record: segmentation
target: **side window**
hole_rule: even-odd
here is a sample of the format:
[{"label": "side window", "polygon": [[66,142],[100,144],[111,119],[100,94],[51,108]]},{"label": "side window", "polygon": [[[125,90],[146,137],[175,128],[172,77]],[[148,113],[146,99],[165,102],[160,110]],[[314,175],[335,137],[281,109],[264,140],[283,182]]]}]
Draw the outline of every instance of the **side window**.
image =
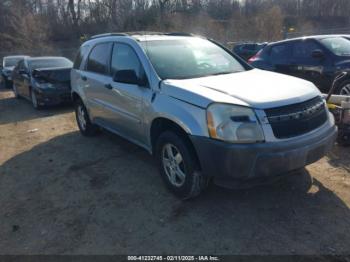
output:
[{"label": "side window", "polygon": [[271,61],[274,63],[278,63],[287,62],[289,61],[291,56],[291,52],[290,45],[288,44],[280,44],[282,45],[278,45],[271,47],[270,54]]},{"label": "side window", "polygon": [[24,64],[24,60],[21,60],[17,65],[16,67],[17,71],[22,70],[26,69],[25,68]]},{"label": "side window", "polygon": [[310,41],[310,40],[308,41],[299,41],[294,43],[293,48],[293,58],[301,59],[305,60],[306,59],[312,59],[312,53],[315,49],[319,49],[320,48],[314,41]]},{"label": "side window", "polygon": [[87,50],[88,50],[89,46],[82,46],[79,50],[75,59],[73,67],[75,69],[80,69],[81,63]]},{"label": "side window", "polygon": [[144,77],[144,73],[142,65],[134,50],[128,45],[119,43],[115,43],[113,49],[111,63],[111,74],[113,75],[117,72],[115,71],[124,70],[133,70],[136,72],[137,76],[141,78]]},{"label": "side window", "polygon": [[108,74],[108,66],[110,55],[110,53],[111,43],[103,43],[101,44],[97,44],[92,50],[89,56],[87,63],[86,70],[88,71],[106,75]]}]

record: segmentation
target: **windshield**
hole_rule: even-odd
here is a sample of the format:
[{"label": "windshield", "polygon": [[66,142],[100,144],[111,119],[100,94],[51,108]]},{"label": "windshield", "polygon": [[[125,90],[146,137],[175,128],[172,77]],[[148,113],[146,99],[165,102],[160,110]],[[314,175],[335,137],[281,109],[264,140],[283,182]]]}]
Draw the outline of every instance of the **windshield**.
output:
[{"label": "windshield", "polygon": [[69,60],[65,58],[48,58],[44,59],[36,59],[29,62],[29,67],[30,67],[32,71],[36,69],[47,68],[51,68],[68,67],[72,67],[73,63]]},{"label": "windshield", "polygon": [[320,40],[321,43],[333,53],[336,55],[341,56],[350,56],[350,41],[344,38],[340,37],[335,37],[333,38],[327,38]]},{"label": "windshield", "polygon": [[22,59],[23,59],[22,57],[19,57],[15,58],[5,58],[4,61],[4,67],[12,67],[16,66],[18,62]]},{"label": "windshield", "polygon": [[162,40],[146,41],[141,43],[157,73],[161,79],[181,79],[201,77],[212,75],[226,74],[244,71],[244,67],[230,54],[223,49],[207,40],[196,38],[187,38],[189,39],[169,40]]}]

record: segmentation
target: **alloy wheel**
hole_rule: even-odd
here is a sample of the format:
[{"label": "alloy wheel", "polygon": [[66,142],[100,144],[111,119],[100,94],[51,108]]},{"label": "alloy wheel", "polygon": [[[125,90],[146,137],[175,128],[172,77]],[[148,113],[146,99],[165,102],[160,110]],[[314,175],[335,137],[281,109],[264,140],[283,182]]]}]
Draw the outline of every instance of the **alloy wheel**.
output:
[{"label": "alloy wheel", "polygon": [[31,97],[32,103],[34,108],[38,108],[38,103],[36,95],[33,89],[31,89]]},{"label": "alloy wheel", "polygon": [[171,184],[177,187],[181,187],[185,182],[185,178],[186,178],[184,162],[183,158],[179,150],[172,144],[168,143],[169,144],[165,144],[162,150],[162,161],[164,170]]},{"label": "alloy wheel", "polygon": [[17,88],[15,84],[13,84],[13,90],[15,97],[18,97],[18,92]]},{"label": "alloy wheel", "polygon": [[78,117],[79,124],[82,130],[86,130],[86,124],[87,124],[85,111],[83,107],[80,104],[77,109],[77,119]]},{"label": "alloy wheel", "polygon": [[350,83],[348,84],[347,84],[341,88],[340,93],[340,95],[345,95],[349,96],[350,94]]}]

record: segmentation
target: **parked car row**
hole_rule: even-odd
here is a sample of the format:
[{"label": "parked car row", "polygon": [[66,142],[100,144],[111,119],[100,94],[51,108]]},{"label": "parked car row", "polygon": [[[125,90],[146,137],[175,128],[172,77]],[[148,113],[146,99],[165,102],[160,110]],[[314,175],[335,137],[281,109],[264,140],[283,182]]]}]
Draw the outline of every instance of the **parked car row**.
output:
[{"label": "parked car row", "polygon": [[70,72],[73,64],[69,59],[62,57],[40,57],[18,56],[13,56],[9,57],[5,57],[3,61],[4,66],[2,72],[5,86],[9,88],[13,88],[14,93],[16,98],[25,98],[32,102],[33,107],[37,109],[43,106],[56,105],[71,101]]}]

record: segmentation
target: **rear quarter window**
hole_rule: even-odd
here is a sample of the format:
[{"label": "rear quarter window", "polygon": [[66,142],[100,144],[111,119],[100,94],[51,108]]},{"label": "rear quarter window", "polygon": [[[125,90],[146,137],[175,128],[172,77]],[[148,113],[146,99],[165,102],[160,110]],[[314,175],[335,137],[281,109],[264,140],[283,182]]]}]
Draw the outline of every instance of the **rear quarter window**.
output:
[{"label": "rear quarter window", "polygon": [[73,67],[75,69],[80,69],[82,61],[85,55],[89,48],[89,46],[82,46],[79,50],[76,56]]}]

